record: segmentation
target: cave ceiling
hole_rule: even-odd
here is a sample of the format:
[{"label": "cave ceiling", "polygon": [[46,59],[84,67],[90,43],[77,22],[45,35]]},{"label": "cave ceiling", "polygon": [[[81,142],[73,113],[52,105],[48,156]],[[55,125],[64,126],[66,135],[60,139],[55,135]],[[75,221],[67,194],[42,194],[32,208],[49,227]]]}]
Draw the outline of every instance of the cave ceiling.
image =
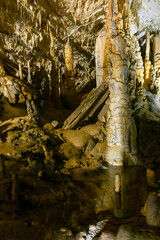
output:
[{"label": "cave ceiling", "polygon": [[[16,0],[12,1],[6,0],[0,0],[0,54],[5,63],[5,67],[10,74],[16,75],[18,70],[18,65],[21,64],[24,76],[24,79],[27,75],[27,70],[28,62],[30,62],[32,74],[33,73],[40,70],[43,65],[48,75],[50,74],[52,64],[50,54],[50,33],[51,31],[54,37],[55,52],[57,59],[57,63],[63,70],[64,62],[64,46],[69,36],[74,52],[74,66],[82,73],[77,76],[76,80],[79,85],[87,79],[87,72],[93,70],[93,76],[94,74],[94,59],[95,41],[98,33],[103,26],[104,26],[108,4],[106,0],[100,0],[96,1],[90,0],[85,1],[81,0],[76,1],[68,0],[45,0]],[[147,28],[154,32],[159,30],[160,22],[160,1],[158,0],[151,1],[143,0],[141,6],[137,3],[138,1],[130,2],[134,23],[132,21],[132,34],[137,34],[139,38],[143,38]]]}]

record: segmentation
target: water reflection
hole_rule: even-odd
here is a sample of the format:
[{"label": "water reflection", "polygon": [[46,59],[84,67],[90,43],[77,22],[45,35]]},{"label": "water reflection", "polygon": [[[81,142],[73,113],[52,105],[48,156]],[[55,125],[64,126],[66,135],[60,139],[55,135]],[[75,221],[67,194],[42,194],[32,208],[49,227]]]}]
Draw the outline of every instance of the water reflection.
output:
[{"label": "water reflection", "polygon": [[[108,198],[112,201],[112,207],[114,216],[120,218],[124,218],[139,215],[141,214],[141,209],[145,203],[145,199],[147,194],[146,171],[143,167],[137,166],[133,166],[117,167],[109,166],[108,169],[103,172],[103,177],[105,173],[106,175],[106,181],[103,182],[103,189],[106,189],[103,196],[101,196],[103,208],[107,208],[107,204],[109,204],[110,203],[105,200]],[[111,207],[111,202],[110,205]]]},{"label": "water reflection", "polygon": [[83,209],[87,209],[88,214],[91,211],[95,211],[95,214],[99,214],[101,212],[106,212],[108,211],[112,214],[117,218],[126,218],[139,215],[141,214],[141,210],[145,203],[147,195],[147,190],[146,171],[144,167],[140,166],[130,166],[118,167],[108,166],[108,169],[101,169],[94,171],[88,171],[84,170],[74,175],[74,180],[76,180],[76,193],[81,201],[81,205],[83,205]]}]

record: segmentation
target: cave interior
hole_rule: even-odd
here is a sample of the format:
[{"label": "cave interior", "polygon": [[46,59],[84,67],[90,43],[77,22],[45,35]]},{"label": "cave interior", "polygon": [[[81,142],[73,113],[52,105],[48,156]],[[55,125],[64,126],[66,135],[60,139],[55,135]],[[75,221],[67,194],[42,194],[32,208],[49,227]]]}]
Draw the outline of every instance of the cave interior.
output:
[{"label": "cave interior", "polygon": [[0,0],[0,239],[7,240],[136,240],[160,239],[160,0],[19,0]]}]

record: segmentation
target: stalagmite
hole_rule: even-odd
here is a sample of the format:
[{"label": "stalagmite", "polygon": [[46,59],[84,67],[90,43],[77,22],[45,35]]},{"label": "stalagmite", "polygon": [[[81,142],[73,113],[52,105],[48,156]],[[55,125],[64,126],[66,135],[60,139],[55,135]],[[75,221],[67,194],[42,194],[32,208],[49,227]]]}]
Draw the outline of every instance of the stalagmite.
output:
[{"label": "stalagmite", "polygon": [[33,99],[29,100],[28,99],[26,100],[27,114],[30,120],[32,120],[35,124],[39,124],[39,114],[37,106],[35,103],[35,101]]}]

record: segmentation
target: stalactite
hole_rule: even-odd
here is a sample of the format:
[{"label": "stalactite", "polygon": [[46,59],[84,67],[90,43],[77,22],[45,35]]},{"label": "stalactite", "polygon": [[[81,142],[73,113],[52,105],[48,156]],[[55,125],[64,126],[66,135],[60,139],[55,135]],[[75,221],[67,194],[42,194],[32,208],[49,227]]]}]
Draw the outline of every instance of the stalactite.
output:
[{"label": "stalactite", "polygon": [[117,14],[118,14],[118,1],[116,0],[114,0],[114,13]]},{"label": "stalactite", "polygon": [[148,60],[149,60],[150,54],[150,31],[147,31],[146,34],[146,50],[145,59]]},{"label": "stalactite", "polygon": [[142,0],[135,0],[137,1],[133,0],[132,0],[131,5],[131,14],[133,22],[135,22],[136,25],[139,26],[139,19],[138,12],[139,10],[142,6]]},{"label": "stalactite", "polygon": [[103,81],[103,69],[104,53],[105,45],[107,36],[107,32],[105,28],[100,31],[96,40],[95,54],[96,66],[96,83],[97,87],[99,87]]},{"label": "stalactite", "polygon": [[108,17],[111,18],[112,18],[112,0],[108,0]]},{"label": "stalactite", "polygon": [[73,51],[69,41],[69,37],[65,46],[65,62],[66,68],[67,70],[65,76],[66,74],[66,81],[65,79],[66,83],[65,86],[67,86],[67,91],[66,95],[71,96],[75,95],[75,79],[74,75],[73,58]]},{"label": "stalactite", "polygon": [[124,25],[124,29],[126,32],[126,34],[130,35],[130,26],[131,28],[130,24],[132,24],[130,22],[129,9],[130,11],[129,4],[126,0],[123,6],[123,13],[122,11]]},{"label": "stalactite", "polygon": [[69,41],[69,37],[65,46],[65,61],[66,67],[68,71],[73,71],[73,52]]},{"label": "stalactite", "polygon": [[145,55],[144,70],[145,70],[144,75],[145,82],[150,88],[151,82],[151,69],[150,54],[150,33],[148,30],[146,33],[146,51]]},{"label": "stalactite", "polygon": [[155,85],[157,89],[157,92],[160,93],[160,34],[158,34],[154,36],[153,39],[153,66],[155,74]]},{"label": "stalactite", "polygon": [[50,54],[52,58],[56,69],[57,69],[57,61],[55,53],[55,49],[54,40],[53,32],[51,30],[50,33]]},{"label": "stalactite", "polygon": [[144,82],[144,66],[142,57],[141,52],[141,51],[138,40],[137,39],[137,38],[134,39],[135,43],[135,54],[136,66],[137,78],[139,83],[143,84]]},{"label": "stalactite", "polygon": [[47,34],[49,32],[50,26],[50,22],[51,21],[47,20],[46,24],[46,28]]}]

